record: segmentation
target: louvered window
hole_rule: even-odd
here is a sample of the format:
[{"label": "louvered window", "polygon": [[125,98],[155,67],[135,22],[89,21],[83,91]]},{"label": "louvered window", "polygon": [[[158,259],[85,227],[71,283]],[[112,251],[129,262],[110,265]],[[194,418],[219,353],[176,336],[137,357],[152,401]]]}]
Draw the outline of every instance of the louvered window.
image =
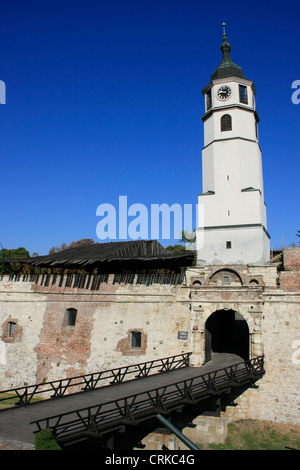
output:
[{"label": "louvered window", "polygon": [[228,114],[226,114],[221,117],[221,132],[225,131],[229,131],[232,130],[232,120],[230,115]]}]

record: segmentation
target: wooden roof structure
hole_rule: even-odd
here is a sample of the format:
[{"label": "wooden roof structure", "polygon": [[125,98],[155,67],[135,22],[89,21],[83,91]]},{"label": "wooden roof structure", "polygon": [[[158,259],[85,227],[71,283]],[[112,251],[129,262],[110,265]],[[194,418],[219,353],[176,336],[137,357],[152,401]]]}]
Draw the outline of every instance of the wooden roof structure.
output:
[{"label": "wooden roof structure", "polygon": [[110,272],[118,268],[127,269],[138,268],[147,269],[164,268],[173,269],[193,265],[194,254],[190,252],[179,254],[171,253],[158,242],[155,240],[139,240],[137,241],[116,242],[102,243],[96,243],[88,245],[82,245],[55,253],[47,255],[28,258],[9,260],[0,260],[0,262],[16,262],[28,264],[34,267],[49,268],[80,269],[88,270],[96,268],[103,270],[109,269]]}]

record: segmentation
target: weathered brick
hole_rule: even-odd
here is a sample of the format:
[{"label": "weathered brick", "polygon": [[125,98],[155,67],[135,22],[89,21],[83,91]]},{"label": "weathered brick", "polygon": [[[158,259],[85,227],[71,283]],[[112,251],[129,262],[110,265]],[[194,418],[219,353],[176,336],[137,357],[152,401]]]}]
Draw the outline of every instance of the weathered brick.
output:
[{"label": "weathered brick", "polygon": [[283,251],[283,261],[284,269],[287,270],[300,270],[300,247],[292,247],[288,248],[284,248]]}]

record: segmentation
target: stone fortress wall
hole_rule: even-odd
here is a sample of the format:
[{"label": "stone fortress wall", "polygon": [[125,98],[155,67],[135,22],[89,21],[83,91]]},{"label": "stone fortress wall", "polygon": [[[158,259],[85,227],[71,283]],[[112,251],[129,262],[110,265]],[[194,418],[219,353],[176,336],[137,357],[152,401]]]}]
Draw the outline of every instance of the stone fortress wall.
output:
[{"label": "stone fortress wall", "polygon": [[[249,327],[249,357],[265,354],[265,375],[258,383],[259,387],[246,390],[236,401],[238,406],[226,408],[226,416],[229,421],[244,418],[260,419],[300,425],[300,277],[300,248],[290,248],[283,251],[284,270],[278,270],[277,265],[255,266],[197,266],[188,268],[181,284],[136,284],[136,278],[130,283],[117,281],[115,275],[109,275],[107,282],[102,282],[97,290],[88,290],[84,288],[59,286],[51,277],[47,285],[23,279],[14,280],[4,275],[0,281],[0,389],[4,389],[77,375],[160,358],[191,351],[193,366],[201,366],[205,360],[205,327],[207,319],[216,311],[225,312],[230,309],[242,315]],[[131,332],[141,332],[141,343],[139,348],[131,348]],[[73,308],[77,310],[75,326],[66,323],[66,311]]]}]

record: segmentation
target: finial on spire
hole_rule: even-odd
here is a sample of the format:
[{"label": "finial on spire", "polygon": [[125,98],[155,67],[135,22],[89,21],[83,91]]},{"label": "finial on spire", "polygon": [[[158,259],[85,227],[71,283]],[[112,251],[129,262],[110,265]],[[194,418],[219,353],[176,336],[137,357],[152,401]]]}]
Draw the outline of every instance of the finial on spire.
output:
[{"label": "finial on spire", "polygon": [[222,23],[223,31],[223,42],[220,48],[223,54],[223,58],[224,58],[224,54],[229,54],[231,49],[231,47],[227,40],[226,32],[225,29],[226,23],[224,22]]},{"label": "finial on spire", "polygon": [[225,28],[226,24],[225,22],[222,23],[223,31],[223,36],[226,36]]}]

